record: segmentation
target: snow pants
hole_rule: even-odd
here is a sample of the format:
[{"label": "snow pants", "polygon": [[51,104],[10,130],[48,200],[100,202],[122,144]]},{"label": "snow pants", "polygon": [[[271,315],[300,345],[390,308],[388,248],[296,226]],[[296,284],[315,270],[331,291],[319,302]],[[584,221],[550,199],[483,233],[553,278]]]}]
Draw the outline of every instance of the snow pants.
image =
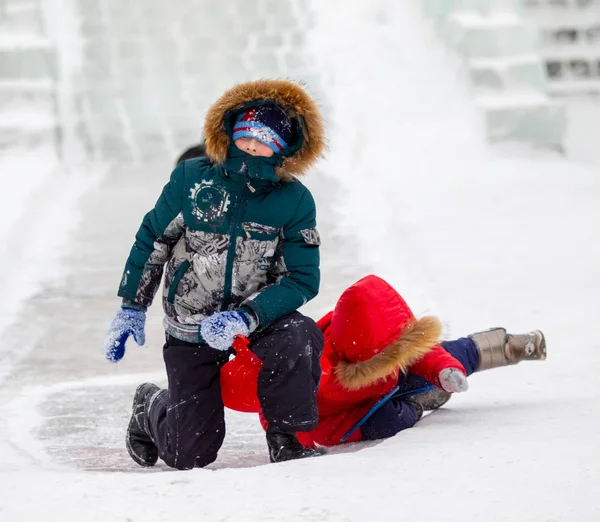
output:
[{"label": "snow pants", "polygon": [[[362,440],[373,440],[391,437],[403,430],[411,427],[419,420],[419,416],[414,405],[406,401],[406,396],[401,399],[391,399],[380,408],[361,428]],[[441,346],[463,365],[468,375],[474,373],[479,364],[479,355],[475,343],[469,338],[461,338],[457,340],[442,342]],[[411,373],[400,376],[398,384],[399,388],[398,394],[416,390],[430,384],[426,379]]]},{"label": "snow pants", "polygon": [[[215,350],[204,344],[194,344],[181,341],[167,335],[163,353],[168,379],[168,389],[156,394],[148,408],[148,431],[158,448],[160,458],[169,466],[179,469],[188,469],[205,466],[215,461],[225,435],[224,407],[221,396],[220,369],[228,360],[232,352]],[[316,427],[318,420],[316,397],[321,371],[319,361],[323,348],[323,335],[314,321],[297,311],[280,319],[264,330],[251,337],[250,348],[263,362],[258,383],[258,394],[263,413],[268,422],[286,432],[308,431]]]}]

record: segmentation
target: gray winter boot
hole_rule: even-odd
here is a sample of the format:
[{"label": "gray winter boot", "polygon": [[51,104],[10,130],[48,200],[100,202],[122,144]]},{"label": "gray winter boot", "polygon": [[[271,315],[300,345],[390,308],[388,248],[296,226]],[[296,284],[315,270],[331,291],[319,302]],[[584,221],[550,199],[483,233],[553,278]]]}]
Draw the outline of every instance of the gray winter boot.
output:
[{"label": "gray winter boot", "polygon": [[546,345],[545,338],[542,332],[537,330],[523,334],[508,334],[504,328],[494,328],[467,336],[473,340],[479,353],[480,360],[477,372],[504,366],[516,364],[524,360],[546,360]]}]

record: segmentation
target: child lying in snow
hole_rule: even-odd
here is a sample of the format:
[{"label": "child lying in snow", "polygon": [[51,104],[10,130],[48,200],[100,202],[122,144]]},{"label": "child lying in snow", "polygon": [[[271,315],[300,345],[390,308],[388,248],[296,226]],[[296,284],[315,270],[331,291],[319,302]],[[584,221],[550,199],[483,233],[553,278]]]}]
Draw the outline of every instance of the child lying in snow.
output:
[{"label": "child lying in snow", "polygon": [[[321,360],[322,376],[317,395],[319,422],[315,429],[297,434],[298,441],[307,447],[336,445],[341,443],[386,438],[414,425],[421,418],[423,411],[437,409],[449,399],[452,393],[466,391],[468,387],[466,377],[475,372],[518,363],[523,360],[542,360],[547,357],[544,335],[539,331],[515,335],[508,334],[504,328],[496,328],[453,341],[438,343],[442,324],[434,317],[425,317],[417,320],[401,296],[380,277],[369,275],[348,288],[342,295],[334,309],[317,323],[324,335],[325,343]],[[259,412],[256,383],[261,365],[260,361],[237,356],[221,369],[222,396],[226,407],[237,410]],[[344,438],[381,398],[397,387],[402,397],[393,397],[380,406],[360,427]],[[436,386],[427,393],[411,394],[431,384]],[[263,426],[267,424],[261,414]]]}]

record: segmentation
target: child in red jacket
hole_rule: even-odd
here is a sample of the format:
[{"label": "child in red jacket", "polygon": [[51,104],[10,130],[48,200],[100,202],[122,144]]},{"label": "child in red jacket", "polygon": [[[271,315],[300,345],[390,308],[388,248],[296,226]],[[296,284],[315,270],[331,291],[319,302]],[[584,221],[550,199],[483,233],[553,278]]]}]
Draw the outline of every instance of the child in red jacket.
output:
[{"label": "child in red jacket", "polygon": [[[517,335],[509,335],[504,328],[496,328],[453,341],[439,343],[441,328],[439,320],[433,317],[416,318],[400,295],[387,283],[377,276],[369,275],[348,288],[341,296],[334,309],[317,323],[324,335],[324,350],[321,360],[322,376],[317,395],[319,425],[311,431],[297,434],[298,441],[311,448],[316,444],[330,446],[342,443],[391,437],[402,430],[411,427],[421,418],[423,411],[437,409],[449,399],[452,393],[466,391],[468,387],[466,377],[474,372],[517,363],[523,360],[542,360],[547,356],[544,335],[538,331]],[[224,401],[226,406],[244,411],[256,411],[251,395],[255,394],[255,371],[240,359],[226,364],[221,374]]]}]

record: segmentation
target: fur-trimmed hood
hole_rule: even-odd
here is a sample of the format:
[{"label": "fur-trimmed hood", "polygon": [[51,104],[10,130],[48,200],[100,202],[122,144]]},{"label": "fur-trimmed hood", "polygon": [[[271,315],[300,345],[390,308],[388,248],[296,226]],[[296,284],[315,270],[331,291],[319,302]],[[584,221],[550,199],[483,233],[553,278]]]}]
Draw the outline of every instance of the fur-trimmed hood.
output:
[{"label": "fur-trimmed hood", "polygon": [[434,317],[415,318],[411,310],[399,294],[386,282],[377,276],[369,275],[348,288],[341,296],[331,316],[330,331],[332,347],[338,360],[333,369],[335,376],[342,387],[349,390],[356,390],[367,387],[392,376],[396,377],[401,372],[405,372],[438,344],[442,329],[440,321]]},{"label": "fur-trimmed hood", "polygon": [[290,180],[295,176],[304,175],[325,151],[325,137],[323,120],[317,105],[300,84],[285,80],[258,80],[237,85],[223,94],[211,107],[207,113],[204,128],[204,135],[207,155],[214,163],[221,164],[225,162],[231,142],[231,131],[236,114],[242,109],[266,102],[276,104],[285,110],[295,124],[296,141],[281,155],[280,165],[276,169],[277,176],[284,180]]}]

